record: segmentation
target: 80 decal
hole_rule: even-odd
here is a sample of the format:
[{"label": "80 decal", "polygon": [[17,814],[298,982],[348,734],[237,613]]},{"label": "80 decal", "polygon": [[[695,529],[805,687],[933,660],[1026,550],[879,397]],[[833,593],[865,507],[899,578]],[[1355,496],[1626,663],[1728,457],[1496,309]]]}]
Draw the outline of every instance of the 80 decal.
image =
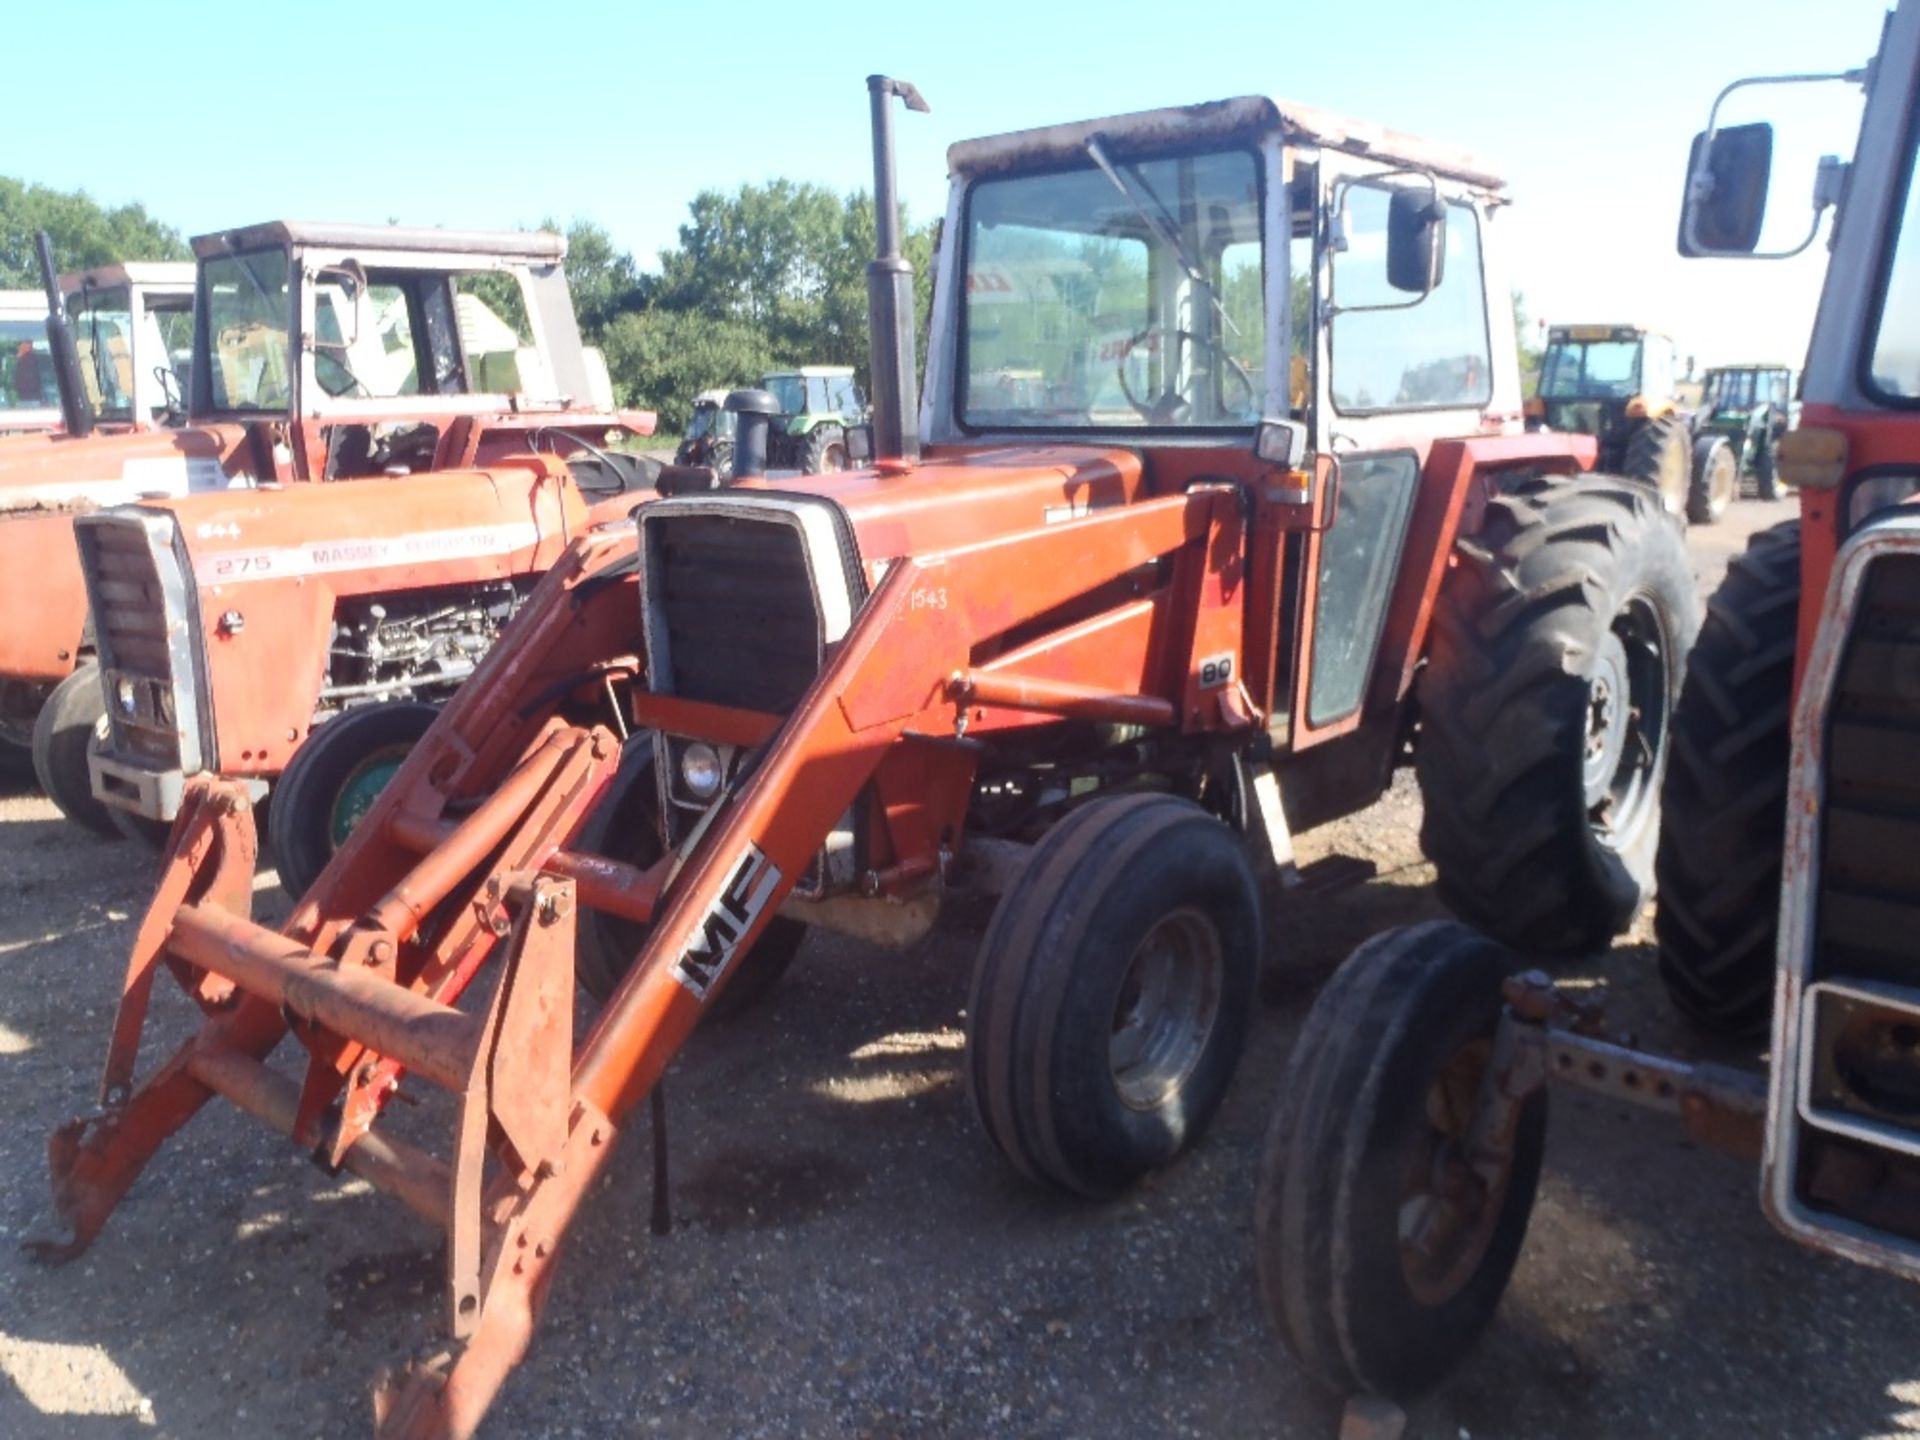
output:
[{"label": "80 decal", "polygon": [[1199,663],[1199,684],[1201,689],[1212,689],[1227,685],[1234,677],[1235,656],[1231,651],[1217,655],[1203,658]]}]

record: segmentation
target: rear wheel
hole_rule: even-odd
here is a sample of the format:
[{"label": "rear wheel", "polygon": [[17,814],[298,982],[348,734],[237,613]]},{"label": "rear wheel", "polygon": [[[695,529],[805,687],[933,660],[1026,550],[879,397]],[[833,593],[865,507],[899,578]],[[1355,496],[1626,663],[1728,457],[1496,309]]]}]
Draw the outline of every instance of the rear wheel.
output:
[{"label": "rear wheel", "polygon": [[1387,932],[1361,945],[1330,980],[1307,1016],[1280,1095],[1260,1164],[1255,1220],[1258,1274],[1268,1314],[1306,1370],[1337,1393],[1373,1393],[1404,1400],[1439,1381],[1472,1348],[1496,1309],[1518,1258],[1537,1188],[1548,1117],[1544,1086],[1524,1099],[1505,1143],[1477,1154],[1467,1143],[1503,1007],[1501,986],[1517,963],[1510,953],[1465,926],[1439,921]]},{"label": "rear wheel", "polygon": [[1701,438],[1694,446],[1693,473],[1687,504],[1687,519],[1696,524],[1713,523],[1721,518],[1736,497],[1739,485],[1739,466],[1734,450],[1724,437]]},{"label": "rear wheel", "polygon": [[1692,454],[1686,425],[1676,414],[1639,420],[1628,438],[1621,461],[1621,474],[1650,487],[1668,513],[1684,519],[1687,515],[1692,478]]},{"label": "rear wheel", "polygon": [[1701,609],[1682,535],[1643,487],[1603,476],[1520,478],[1490,500],[1480,534],[1460,541],[1437,604],[1427,663],[1420,679],[1416,771],[1423,799],[1422,846],[1436,868],[1439,896],[1461,918],[1521,951],[1549,957],[1594,953],[1629,926],[1651,893],[1669,718]]},{"label": "rear wheel", "polygon": [[1254,873],[1244,847],[1230,828],[1185,798],[1155,794],[1094,799],[1042,838],[1015,884],[1002,896],[979,951],[968,1008],[968,1068],[973,1105],[990,1137],[1022,1174],[1095,1199],[1115,1195],[1143,1174],[1170,1162],[1200,1136],[1224,1095],[1241,1054],[1260,952],[1260,912]]},{"label": "rear wheel", "polygon": [[840,472],[848,467],[848,459],[844,428],[836,423],[823,423],[812,430],[801,444],[800,468],[806,473],[812,474]]},{"label": "rear wheel", "polygon": [[422,702],[394,701],[355,707],[319,725],[297,750],[275,784],[268,819],[268,837],[283,889],[297,899],[306,893],[436,718],[439,707]]},{"label": "rear wheel", "polygon": [[54,688],[41,709],[33,730],[32,764],[40,788],[70,820],[105,838],[120,839],[110,808],[93,795],[89,762],[91,747],[106,735],[106,709],[97,662],[87,661]]},{"label": "rear wheel", "polygon": [[[657,818],[658,794],[654,777],[652,736],[644,731],[626,741],[616,778],[581,829],[572,848],[646,869],[662,855]],[[779,981],[795,959],[808,927],[790,917],[774,916],[749,952],[735,960],[723,986],[706,1005],[706,1017],[723,1021],[753,1008]],[[576,976],[584,989],[600,1002],[610,997],[646,944],[651,926],[583,906],[577,930]]]},{"label": "rear wheel", "polygon": [[1790,750],[1790,715],[1800,594],[1800,525],[1795,520],[1756,534],[1711,599],[1675,711],[1673,755],[1663,789],[1665,821],[1657,858],[1659,901],[1656,923],[1662,977],[1675,1006],[1705,1028],[1734,1033],[1754,1032],[1766,1023],[1772,1004]]}]

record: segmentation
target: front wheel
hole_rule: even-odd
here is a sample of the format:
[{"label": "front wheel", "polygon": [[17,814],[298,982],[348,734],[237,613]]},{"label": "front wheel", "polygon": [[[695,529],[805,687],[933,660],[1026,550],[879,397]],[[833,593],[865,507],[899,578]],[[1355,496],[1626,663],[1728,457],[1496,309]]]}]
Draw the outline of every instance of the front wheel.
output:
[{"label": "front wheel", "polygon": [[1461,918],[1525,954],[1580,956],[1603,949],[1632,923],[1651,894],[1669,723],[1701,608],[1681,531],[1643,487],[1607,476],[1517,479],[1489,501],[1480,532],[1459,542],[1436,607],[1427,661],[1419,682],[1416,771],[1423,800],[1422,847],[1436,868],[1440,898]]},{"label": "front wheel", "polygon": [[980,948],[967,1011],[967,1062],[973,1106],[989,1136],[1022,1174],[1092,1198],[1113,1196],[1146,1172],[1171,1162],[1201,1135],[1224,1095],[1242,1052],[1260,953],[1261,907],[1247,850],[1228,826],[1188,800],[1159,793],[1093,799],[1046,834],[998,905]]},{"label": "front wheel", "polygon": [[1548,1117],[1544,1086],[1520,1101],[1512,1126],[1490,1146],[1469,1146],[1503,1008],[1502,983],[1517,964],[1511,953],[1459,923],[1437,921],[1380,934],[1354,951],[1309,1011],[1279,1097],[1260,1163],[1255,1217],[1256,1265],[1268,1315],[1304,1368],[1336,1394],[1373,1393],[1404,1401],[1442,1379],[1473,1346],[1495,1312],[1518,1257],[1537,1189]]},{"label": "front wheel", "polygon": [[843,427],[833,423],[823,423],[810,432],[801,445],[800,469],[809,474],[836,473],[848,469],[848,455]]},{"label": "front wheel", "polygon": [[390,701],[350,709],[318,726],[297,750],[275,784],[268,816],[268,839],[284,890],[297,899],[306,893],[436,718],[439,707],[422,702]]},{"label": "front wheel", "polygon": [[105,737],[107,729],[106,709],[98,664],[88,660],[52,690],[40,711],[33,729],[32,764],[39,786],[67,818],[101,837],[118,840],[121,836],[109,807],[93,795],[89,757],[93,746]]},{"label": "front wheel", "polygon": [[1737,495],[1739,483],[1739,464],[1733,448],[1723,436],[1704,437],[1694,445],[1693,475],[1687,502],[1687,519],[1696,524],[1714,523],[1722,517]]}]

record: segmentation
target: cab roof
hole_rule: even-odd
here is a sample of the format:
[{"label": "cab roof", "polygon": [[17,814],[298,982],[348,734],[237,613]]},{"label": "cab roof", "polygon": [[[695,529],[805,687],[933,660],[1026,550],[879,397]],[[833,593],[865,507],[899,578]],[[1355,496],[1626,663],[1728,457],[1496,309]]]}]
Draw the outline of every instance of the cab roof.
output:
[{"label": "cab roof", "polygon": [[1122,149],[1248,138],[1279,130],[1292,141],[1428,170],[1495,192],[1506,188],[1489,161],[1470,152],[1293,101],[1260,96],[1248,96],[1025,130],[954,143],[947,153],[953,175],[968,178],[1037,164],[1082,161],[1087,142],[1096,135]]},{"label": "cab roof", "polygon": [[194,237],[192,247],[196,256],[209,259],[232,251],[289,245],[345,250],[369,250],[470,255],[481,254],[548,264],[563,260],[568,250],[563,236],[547,231],[466,231],[419,227],[378,226],[281,220]]},{"label": "cab roof", "polygon": [[856,373],[854,367],[838,365],[805,365],[763,372],[763,378],[772,378],[797,375],[806,378],[837,378],[850,377]]},{"label": "cab roof", "polygon": [[196,268],[192,262],[128,262],[103,265],[60,276],[62,293],[78,290],[84,286],[103,287],[129,285],[157,293],[191,294],[194,288]]}]

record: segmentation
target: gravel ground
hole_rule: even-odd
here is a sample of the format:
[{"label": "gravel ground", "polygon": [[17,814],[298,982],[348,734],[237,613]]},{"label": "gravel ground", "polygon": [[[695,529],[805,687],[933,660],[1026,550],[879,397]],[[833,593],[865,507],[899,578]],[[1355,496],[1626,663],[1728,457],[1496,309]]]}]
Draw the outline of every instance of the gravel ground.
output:
[{"label": "gravel ground", "polygon": [[[1117,1204],[1094,1208],[1035,1191],[1013,1178],[972,1124],[957,1069],[972,938],[942,935],[903,957],[815,936],[773,1004],[697,1038],[670,1077],[676,1229],[650,1237],[646,1145],[629,1143],[577,1226],[538,1342],[495,1408],[489,1436],[1332,1436],[1339,1409],[1307,1384],[1270,1334],[1255,1295],[1249,1234],[1254,1167],[1269,1105],[1308,999],[1262,1007],[1233,1096],[1192,1156]],[[1920,1365],[1910,1290],[1884,1277],[1795,1249],[1762,1221],[1751,1169],[1694,1148],[1661,1118],[1561,1094],[1531,1239],[1494,1329],[1455,1381],[1412,1413],[1414,1437],[1871,1436],[1920,1431]],[[55,1272],[0,1250],[0,1436],[308,1437],[365,1433],[367,1380],[433,1329],[440,1272],[434,1236],[356,1182],[328,1178],[236,1112],[212,1107],[161,1154],[86,1258]],[[0,800],[0,1070],[9,1100],[0,1119],[0,1239],[45,1222],[45,1136],[88,1101],[129,936],[152,879],[140,856],[69,830],[38,797]],[[1379,927],[1437,913],[1415,845],[1419,802],[1404,784],[1365,817],[1312,835],[1311,848],[1372,856],[1381,878],[1277,926],[1276,953],[1312,976]],[[1681,1051],[1692,1043],[1661,1008],[1645,924],[1593,969],[1614,984],[1618,1021]],[[1695,542],[1703,583],[1711,584],[1747,532],[1788,513],[1786,505],[1745,504]],[[183,1002],[162,1006],[151,1041],[171,1042],[189,1023]],[[444,1117],[429,1108],[403,1118],[424,1131]],[[263,883],[261,910],[285,906]]]}]

